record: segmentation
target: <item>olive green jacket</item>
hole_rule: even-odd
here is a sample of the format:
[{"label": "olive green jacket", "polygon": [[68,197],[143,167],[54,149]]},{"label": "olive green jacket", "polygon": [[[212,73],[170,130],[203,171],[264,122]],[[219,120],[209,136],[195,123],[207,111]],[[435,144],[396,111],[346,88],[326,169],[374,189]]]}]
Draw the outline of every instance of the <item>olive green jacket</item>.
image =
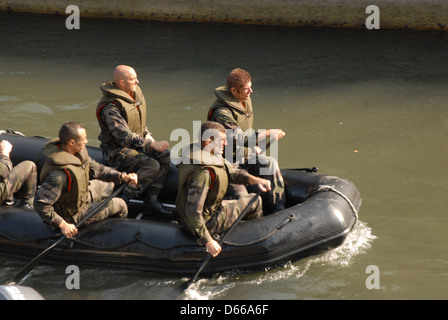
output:
[{"label": "olive green jacket", "polygon": [[226,86],[222,86],[215,89],[215,94],[217,99],[212,105],[208,113],[208,120],[221,123],[226,129],[234,129],[239,128],[244,131],[253,128],[253,111],[251,99],[243,101],[244,105],[234,97]]},{"label": "olive green jacket", "polygon": [[90,196],[89,185],[89,179],[96,179],[107,181],[120,182],[121,173],[114,169],[103,165],[90,158],[85,147],[77,157],[61,149],[59,140],[55,139],[47,143],[42,150],[42,154],[46,160],[42,168],[40,175],[41,186],[37,191],[34,200],[34,208],[41,218],[53,228],[57,228],[63,219],[70,223],[78,223],[91,204],[92,200]]},{"label": "olive green jacket", "polygon": [[186,229],[196,236],[200,244],[204,244],[211,240],[212,238],[206,226],[207,221],[209,221],[215,213],[220,211],[222,206],[222,201],[226,193],[229,182],[243,184],[247,184],[249,180],[249,175],[246,171],[234,169],[230,163],[220,156],[214,156],[200,149],[199,143],[190,145],[183,149],[182,154],[182,161],[179,167],[179,172],[178,193],[176,201],[176,208]]},{"label": "olive green jacket", "polygon": [[[114,82],[110,81],[100,86],[103,95],[97,106],[96,113],[101,132],[98,138],[101,142],[101,149],[113,149],[125,147],[132,147],[136,144],[141,143],[141,138],[145,136],[149,132],[146,126],[147,107],[144,96],[139,86],[134,93],[134,97],[115,86]],[[110,104],[117,108],[121,116],[125,121],[126,128],[122,128],[122,125],[114,119],[106,118],[102,116],[102,110]],[[140,141],[131,141],[136,139]]]},{"label": "olive green jacket", "polygon": [[237,162],[241,163],[248,159],[249,152],[248,147],[253,147],[257,145],[257,134],[253,129],[253,120],[254,114],[251,99],[249,98],[241,103],[232,95],[227,86],[222,86],[215,89],[216,100],[212,105],[208,113],[208,120],[217,122],[223,125],[226,129],[227,140],[229,144],[231,143],[232,147],[231,154],[227,149],[225,155],[226,159],[230,160],[229,157],[233,154],[232,162]]},{"label": "olive green jacket", "polygon": [[6,182],[4,180],[9,177],[9,175],[12,169],[13,169],[13,165],[9,157],[2,155],[0,155],[0,204],[7,199],[8,193]]}]

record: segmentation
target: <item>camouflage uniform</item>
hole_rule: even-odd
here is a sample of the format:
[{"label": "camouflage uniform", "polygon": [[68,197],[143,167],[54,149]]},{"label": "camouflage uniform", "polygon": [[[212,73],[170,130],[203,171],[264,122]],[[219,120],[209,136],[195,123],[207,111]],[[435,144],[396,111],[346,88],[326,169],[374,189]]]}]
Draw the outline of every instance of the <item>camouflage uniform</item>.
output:
[{"label": "camouflage uniform", "polygon": [[[208,120],[220,123],[227,129],[231,129],[234,133],[234,137],[226,137],[229,142],[232,138],[234,147],[233,154],[233,160],[240,163],[240,168],[244,169],[253,175],[261,177],[270,180],[272,190],[269,191],[267,199],[272,210],[276,210],[276,208],[283,206],[285,202],[284,187],[284,181],[278,163],[276,159],[265,155],[257,154],[253,150],[248,150],[247,145],[249,139],[255,139],[256,133],[252,130],[253,120],[253,110],[250,98],[242,103],[236,100],[226,87],[222,86],[215,89],[216,100],[211,107],[208,113]],[[267,175],[260,175],[260,168],[264,168],[268,173]],[[242,143],[236,141],[244,141],[245,148],[241,148]]]},{"label": "camouflage uniform", "polygon": [[[53,151],[46,153],[46,161],[41,173],[41,181],[43,181],[34,198],[34,207],[45,223],[56,229],[63,220],[72,224],[77,224],[84,216],[104,199],[108,197],[112,194],[114,187],[114,182],[119,182],[121,178],[121,173],[114,169],[98,163],[89,157],[85,147],[79,156],[79,166],[85,171],[85,182],[79,181],[79,177],[73,176],[72,170],[66,170],[64,165],[56,165],[52,163],[50,169],[46,169],[45,165],[51,161],[49,155],[53,154],[54,147],[52,145]],[[120,198],[113,198],[108,204],[85,223],[87,225],[96,221],[102,220],[111,216],[126,217],[128,212],[127,206],[124,200]],[[63,203],[62,200],[77,192],[81,201],[74,204]],[[44,157],[46,148],[52,143],[57,145],[57,141],[51,141],[43,150]],[[85,186],[87,190],[82,190],[81,184]]]},{"label": "camouflage uniform", "polygon": [[[237,200],[223,200],[229,181],[236,184],[247,184],[249,180],[249,174],[244,170],[235,169],[231,164],[221,157],[215,157],[219,161],[211,163],[203,160],[210,155],[201,150],[190,152],[190,155],[184,158],[179,166],[179,176],[178,195],[176,201],[176,207],[184,227],[196,237],[199,244],[203,245],[210,241],[214,234],[219,234],[230,228],[241,213],[248,205],[254,194],[250,194],[243,196]],[[252,219],[259,218],[263,216],[261,197],[254,203],[247,214],[246,219]],[[193,159],[199,160],[193,163]]]},{"label": "camouflage uniform", "polygon": [[145,100],[140,88],[138,86],[134,96],[129,95],[115,86],[112,82],[108,82],[100,86],[104,96],[99,103],[97,109],[97,117],[101,130],[99,138],[101,142],[100,148],[103,150],[103,155],[106,163],[117,170],[137,173],[138,177],[138,188],[126,187],[123,193],[129,198],[138,198],[146,191],[150,194],[159,194],[165,183],[170,165],[170,153],[168,149],[162,153],[150,148],[151,141],[144,137],[150,134],[146,126],[146,105]]},{"label": "camouflage uniform", "polygon": [[12,195],[15,194],[17,198],[21,200],[23,204],[32,205],[37,183],[37,172],[36,165],[30,161],[23,161],[14,167],[9,157],[0,154],[0,204],[6,200],[11,199]]}]

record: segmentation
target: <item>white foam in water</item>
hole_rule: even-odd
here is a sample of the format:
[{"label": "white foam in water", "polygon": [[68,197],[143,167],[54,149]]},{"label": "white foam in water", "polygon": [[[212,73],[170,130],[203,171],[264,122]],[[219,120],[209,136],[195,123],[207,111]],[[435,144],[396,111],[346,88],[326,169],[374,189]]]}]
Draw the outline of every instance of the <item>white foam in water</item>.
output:
[{"label": "white foam in water", "polygon": [[288,263],[281,267],[261,274],[255,279],[248,274],[237,274],[233,272],[216,275],[216,277],[199,279],[196,283],[192,284],[185,292],[185,299],[200,300],[216,299],[224,296],[226,292],[237,286],[239,288],[246,286],[259,286],[263,284],[267,284],[290,279],[297,279],[304,276],[314,265],[325,265],[345,267],[349,266],[353,261],[355,256],[366,252],[371,246],[371,244],[376,237],[372,234],[372,230],[364,221],[358,221],[357,225],[352,230],[342,245],[336,248],[321,254],[293,263]]}]

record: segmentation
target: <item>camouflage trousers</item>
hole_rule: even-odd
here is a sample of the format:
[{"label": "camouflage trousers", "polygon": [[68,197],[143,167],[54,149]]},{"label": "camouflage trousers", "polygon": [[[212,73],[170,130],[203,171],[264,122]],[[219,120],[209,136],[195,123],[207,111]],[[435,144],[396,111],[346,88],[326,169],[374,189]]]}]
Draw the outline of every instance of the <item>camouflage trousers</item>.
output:
[{"label": "camouflage trousers", "polygon": [[158,195],[162,189],[166,181],[170,163],[170,151],[159,152],[153,149],[152,149],[146,154],[130,148],[123,148],[118,151],[113,151],[111,152],[105,151],[105,158],[108,165],[120,171],[125,171],[128,173],[137,173],[138,177],[138,188],[127,186],[124,191],[125,195],[130,198],[138,198],[144,193],[154,194]]},{"label": "camouflage trousers", "polygon": [[32,205],[37,185],[37,169],[35,163],[31,161],[24,161],[13,167],[8,177],[4,181],[0,182],[4,186],[0,186],[0,190],[2,190],[1,198],[2,202],[6,200],[12,200],[13,195],[27,204]]},{"label": "camouflage trousers", "polygon": [[[74,221],[71,222],[75,224],[77,223],[92,210],[95,210],[96,207],[101,204],[101,202],[112,194],[115,186],[113,182],[106,182],[98,180],[90,180],[89,185],[90,203],[86,204],[83,209],[76,216],[72,217]],[[92,223],[106,219],[106,218],[114,216],[119,218],[123,218],[127,217],[128,212],[128,208],[124,200],[120,198],[112,198],[112,200],[105,206],[94,215],[86,221],[85,225],[88,225]]]},{"label": "camouflage trousers", "polygon": [[[222,233],[230,228],[244,210],[255,195],[256,194],[251,193],[246,195],[241,196],[239,200],[223,200],[222,204],[223,204],[221,211],[215,213],[210,220],[208,220],[206,224],[207,228],[212,235]],[[257,219],[263,217],[262,201],[259,196],[256,202],[251,206],[244,219]]]},{"label": "camouflage trousers", "polygon": [[266,197],[270,207],[273,211],[278,205],[285,205],[285,191],[284,182],[278,163],[276,159],[272,157],[264,155],[257,155],[255,160],[255,154],[252,154],[249,158],[248,163],[240,165],[240,168],[247,170],[251,174],[255,176],[270,180],[271,184],[271,190],[267,192],[267,196]]}]

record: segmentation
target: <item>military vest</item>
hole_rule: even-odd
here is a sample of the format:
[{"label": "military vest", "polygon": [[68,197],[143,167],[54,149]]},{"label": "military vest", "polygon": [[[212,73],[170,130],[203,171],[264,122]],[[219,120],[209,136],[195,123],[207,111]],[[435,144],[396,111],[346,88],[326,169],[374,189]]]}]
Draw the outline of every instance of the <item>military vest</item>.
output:
[{"label": "military vest", "polygon": [[212,105],[208,113],[208,120],[211,121],[220,122],[214,115],[214,111],[219,108],[225,107],[231,112],[233,116],[236,120],[238,126],[244,131],[248,130],[253,128],[253,110],[251,100],[250,98],[244,101],[244,105],[237,100],[230,92],[226,86],[222,86],[215,89],[215,94],[217,99]]},{"label": "military vest", "polygon": [[79,215],[77,215],[88,201],[89,169],[89,156],[85,147],[81,152],[79,158],[61,149],[59,139],[55,139],[47,143],[42,150],[42,154],[46,160],[42,168],[40,175],[40,181],[44,181],[45,177],[51,172],[57,170],[62,170],[67,174],[68,184],[68,188],[62,194],[53,206],[56,212],[62,216],[71,216],[77,224]]},{"label": "military vest", "polygon": [[[215,95],[217,96],[217,100],[213,104],[209,110],[208,116],[208,120],[220,123],[227,129],[232,129],[227,127],[225,123],[219,118],[218,111],[221,108],[225,108],[231,112],[232,116],[237,121],[237,126],[245,133],[247,133],[247,137],[252,136],[256,139],[257,138],[252,135],[256,133],[250,133],[249,129],[253,130],[253,110],[251,100],[250,98],[244,101],[244,105],[235,98],[225,86],[222,86],[215,89]],[[233,142],[233,155],[231,162],[247,162],[249,152],[246,144],[248,139],[246,138],[244,148],[237,148],[237,144],[239,147],[243,142],[239,141],[239,145],[235,139]],[[230,139],[229,133],[227,137],[229,141]]]},{"label": "military vest", "polygon": [[205,220],[207,220],[211,218],[214,212],[221,210],[222,202],[227,190],[229,178],[229,168],[230,164],[221,157],[222,163],[213,165],[204,161],[203,160],[205,152],[198,150],[190,159],[195,159],[201,161],[195,161],[201,163],[194,163],[193,161],[185,163],[184,160],[179,166],[179,180],[178,195],[176,201],[176,205],[177,211],[181,214],[185,214],[185,207],[188,193],[187,186],[188,179],[194,175],[202,171],[211,176],[208,194],[204,203],[203,212]]},{"label": "military vest", "polygon": [[101,132],[98,138],[101,142],[101,148],[107,147],[108,148],[117,148],[121,147],[116,142],[106,124],[101,119],[100,114],[103,107],[110,103],[112,103],[116,105],[120,111],[121,115],[127,123],[129,128],[132,132],[140,135],[144,134],[146,127],[146,115],[147,109],[145,99],[141,90],[138,86],[135,92],[135,98],[131,96],[122,90],[115,86],[114,82],[110,81],[103,84],[100,88],[103,94],[103,96],[98,104],[96,111],[97,118],[101,131]]}]

